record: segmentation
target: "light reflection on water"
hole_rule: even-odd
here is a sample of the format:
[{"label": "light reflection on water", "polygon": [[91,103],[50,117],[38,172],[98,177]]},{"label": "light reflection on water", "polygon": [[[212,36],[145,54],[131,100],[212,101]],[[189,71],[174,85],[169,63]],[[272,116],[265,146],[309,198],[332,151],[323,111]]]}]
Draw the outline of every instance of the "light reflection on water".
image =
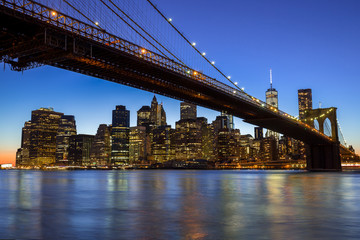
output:
[{"label": "light reflection on water", "polygon": [[0,171],[0,238],[27,239],[201,239],[323,239],[356,238],[360,236],[360,183],[360,174],[356,172],[328,173],[311,173],[296,171],[237,171],[231,170],[213,171],[189,170],[185,171],[167,170],[121,171],[85,171],[51,172],[13,170],[15,171]]}]

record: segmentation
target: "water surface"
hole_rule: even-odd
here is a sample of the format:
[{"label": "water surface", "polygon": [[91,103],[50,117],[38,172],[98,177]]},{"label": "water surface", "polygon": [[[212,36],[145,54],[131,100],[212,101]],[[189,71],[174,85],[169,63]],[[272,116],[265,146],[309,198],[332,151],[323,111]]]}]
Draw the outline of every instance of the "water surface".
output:
[{"label": "water surface", "polygon": [[54,171],[10,170],[0,172],[0,239],[8,238],[19,239],[341,239],[358,238],[360,234],[360,174],[356,172],[328,173],[310,173],[299,171],[193,170],[82,171]]}]

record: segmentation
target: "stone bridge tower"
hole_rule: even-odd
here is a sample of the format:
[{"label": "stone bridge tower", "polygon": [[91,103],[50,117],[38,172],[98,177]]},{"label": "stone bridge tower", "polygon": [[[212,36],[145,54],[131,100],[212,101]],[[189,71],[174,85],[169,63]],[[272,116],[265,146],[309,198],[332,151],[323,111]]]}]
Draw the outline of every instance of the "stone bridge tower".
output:
[{"label": "stone bridge tower", "polygon": [[333,141],[328,143],[322,144],[310,144],[306,147],[307,163],[307,169],[312,171],[321,170],[337,171],[341,171],[340,144],[338,134],[338,129],[336,113],[337,108],[331,107],[332,108],[315,109],[311,109],[305,110],[302,121],[303,121],[313,127],[314,127],[314,121],[317,120],[319,124],[319,131],[324,134],[324,126],[326,119],[329,119],[331,126],[331,137]]}]

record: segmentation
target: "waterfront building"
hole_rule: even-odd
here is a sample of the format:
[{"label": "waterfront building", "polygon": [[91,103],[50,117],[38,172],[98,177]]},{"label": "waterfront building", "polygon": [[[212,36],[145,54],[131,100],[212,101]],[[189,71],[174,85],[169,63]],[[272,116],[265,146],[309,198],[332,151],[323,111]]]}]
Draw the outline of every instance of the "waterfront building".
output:
[{"label": "waterfront building", "polygon": [[175,156],[173,145],[171,144],[174,138],[174,130],[173,128],[172,130],[170,125],[162,125],[164,126],[159,126],[153,129],[151,133],[151,156],[150,160],[158,163],[162,163],[168,161],[173,160]]},{"label": "waterfront building", "polygon": [[26,121],[23,128],[22,129],[21,148],[20,147],[17,151],[16,158],[16,165],[28,165],[30,162],[30,158],[29,154],[30,148],[30,141],[31,125],[31,121]]},{"label": "waterfront building", "polygon": [[129,135],[130,127],[129,129],[130,119],[130,113],[125,106],[119,105],[113,110],[112,115],[112,127],[111,138],[112,142],[111,155],[111,164],[116,165],[129,164]]},{"label": "waterfront building", "polygon": [[59,129],[56,138],[56,163],[59,164],[64,165],[68,165],[69,144],[70,136],[76,135],[77,133],[76,128],[76,124],[74,116],[70,115],[63,115],[60,120],[59,125]]},{"label": "waterfront building", "polygon": [[129,148],[129,159],[130,163],[135,163],[144,162],[147,158],[148,153],[149,155],[150,145],[150,141],[149,137],[146,132],[146,127],[144,126],[138,126],[134,127],[130,127]]},{"label": "waterfront building", "polygon": [[69,162],[71,165],[80,166],[85,166],[96,165],[96,162],[91,162],[90,154],[93,141],[94,141],[94,136],[92,135],[78,134],[80,135],[74,135],[70,136],[69,141]]},{"label": "waterfront building", "polygon": [[105,124],[100,124],[98,128],[97,132],[94,138],[91,149],[90,158],[92,163],[96,163],[96,165],[105,166],[112,164],[110,160],[111,156],[111,133],[112,127],[111,125],[109,126]]},{"label": "waterfront building", "polygon": [[175,148],[176,160],[200,159],[204,157],[203,148],[203,128],[207,126],[207,118],[200,118],[194,119],[186,118],[188,119],[183,119],[176,122],[176,128],[175,126],[176,131],[175,144],[174,142]]},{"label": "waterfront building", "polygon": [[181,102],[180,105],[180,120],[184,120],[191,119],[195,120],[197,117],[197,109],[196,105],[191,103],[185,102]]},{"label": "waterfront building", "polygon": [[275,138],[273,137],[267,137],[262,140],[262,144],[263,146],[261,147],[262,153],[262,161],[266,162],[269,161],[274,161],[278,160],[277,142]]},{"label": "waterfront building", "polygon": [[299,114],[299,118],[300,120],[303,119],[304,113],[306,110],[311,109],[312,109],[312,90],[310,89],[299,89],[298,92],[298,100]]},{"label": "waterfront building", "polygon": [[60,120],[64,113],[55,112],[52,108],[40,108],[40,109],[32,111],[30,132],[29,151],[29,162],[25,165],[35,165],[37,166],[54,164],[56,159],[56,138],[59,128]]}]

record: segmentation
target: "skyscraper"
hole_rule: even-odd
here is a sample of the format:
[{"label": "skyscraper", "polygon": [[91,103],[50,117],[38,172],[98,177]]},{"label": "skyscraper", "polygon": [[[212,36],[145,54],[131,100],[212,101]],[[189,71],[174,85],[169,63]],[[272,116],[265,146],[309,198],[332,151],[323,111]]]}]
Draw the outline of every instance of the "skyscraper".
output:
[{"label": "skyscraper", "polygon": [[299,119],[303,119],[304,114],[305,110],[310,109],[312,109],[312,90],[310,89],[299,89],[298,92],[298,97],[299,115]]},{"label": "skyscraper", "polygon": [[255,127],[254,130],[255,139],[257,140],[259,139],[263,139],[263,128],[261,127]]},{"label": "skyscraper", "polygon": [[181,102],[180,105],[180,120],[190,119],[194,119],[195,120],[197,116],[197,109],[196,105],[191,103],[185,102]]},{"label": "skyscraper", "polygon": [[[270,69],[270,87],[266,92],[266,102],[267,104],[272,106],[278,109],[278,93],[276,89],[272,87],[272,69]],[[277,141],[279,138],[279,133],[273,132],[275,131],[267,130],[266,135],[266,137],[274,136]]]},{"label": "skyscraper", "polygon": [[111,129],[112,127],[105,124],[100,124],[99,126],[92,145],[90,157],[91,158],[91,162],[95,162],[97,164],[95,165],[100,165],[105,166],[110,164],[111,150]]},{"label": "skyscraper", "polygon": [[29,165],[49,165],[55,163],[56,151],[56,138],[59,128],[60,120],[64,113],[55,112],[52,108],[41,108],[32,112],[31,123],[30,137],[29,154]]},{"label": "skyscraper", "polygon": [[26,121],[23,128],[22,129],[22,133],[21,148],[19,148],[17,152],[16,165],[25,165],[29,164],[30,158],[29,154],[30,148],[30,141],[31,125],[31,121]]},{"label": "skyscraper", "polygon": [[60,164],[64,164],[67,165],[68,163],[69,146],[69,142],[70,136],[76,135],[77,131],[76,130],[76,124],[74,116],[70,115],[63,115],[60,120],[59,125],[59,129],[56,138],[56,162]]},{"label": "skyscraper", "polygon": [[129,135],[130,113],[125,106],[119,105],[113,110],[112,117],[112,131],[111,135],[112,139],[111,162],[113,165],[117,165],[126,164],[129,162]]},{"label": "skyscraper", "polygon": [[146,133],[146,127],[142,126],[135,126],[137,127],[132,127],[130,128],[129,147],[129,159],[130,163],[138,163],[142,161],[146,160],[147,154],[148,154],[148,150],[150,147],[150,143],[149,138]]},{"label": "skyscraper", "polygon": [[266,103],[276,108],[278,108],[278,93],[276,89],[272,87],[272,69],[270,69],[270,87],[266,92]]},{"label": "skyscraper", "polygon": [[153,127],[164,126],[166,125],[166,114],[162,104],[158,104],[155,94],[151,103],[151,111],[150,116],[151,124]]},{"label": "skyscraper", "polygon": [[142,106],[137,112],[137,126],[143,126],[147,128],[148,131],[151,124],[151,108],[148,106]]},{"label": "skyscraper", "polygon": [[229,123],[228,128],[230,129],[234,129],[234,120],[233,115],[227,113],[223,111],[221,112],[221,116],[224,116],[228,118],[228,125]]},{"label": "skyscraper", "polygon": [[174,131],[171,127],[170,125],[164,125],[153,129],[152,132],[151,150],[153,160],[160,163],[165,162],[171,160],[173,160],[174,156],[174,150],[172,146],[171,141],[173,137]]},{"label": "skyscraper", "polygon": [[87,166],[94,165],[97,163],[92,163],[91,160],[90,155],[92,144],[95,136],[91,135],[79,134],[80,135],[76,135],[70,136],[69,141],[69,163],[78,166]]}]

